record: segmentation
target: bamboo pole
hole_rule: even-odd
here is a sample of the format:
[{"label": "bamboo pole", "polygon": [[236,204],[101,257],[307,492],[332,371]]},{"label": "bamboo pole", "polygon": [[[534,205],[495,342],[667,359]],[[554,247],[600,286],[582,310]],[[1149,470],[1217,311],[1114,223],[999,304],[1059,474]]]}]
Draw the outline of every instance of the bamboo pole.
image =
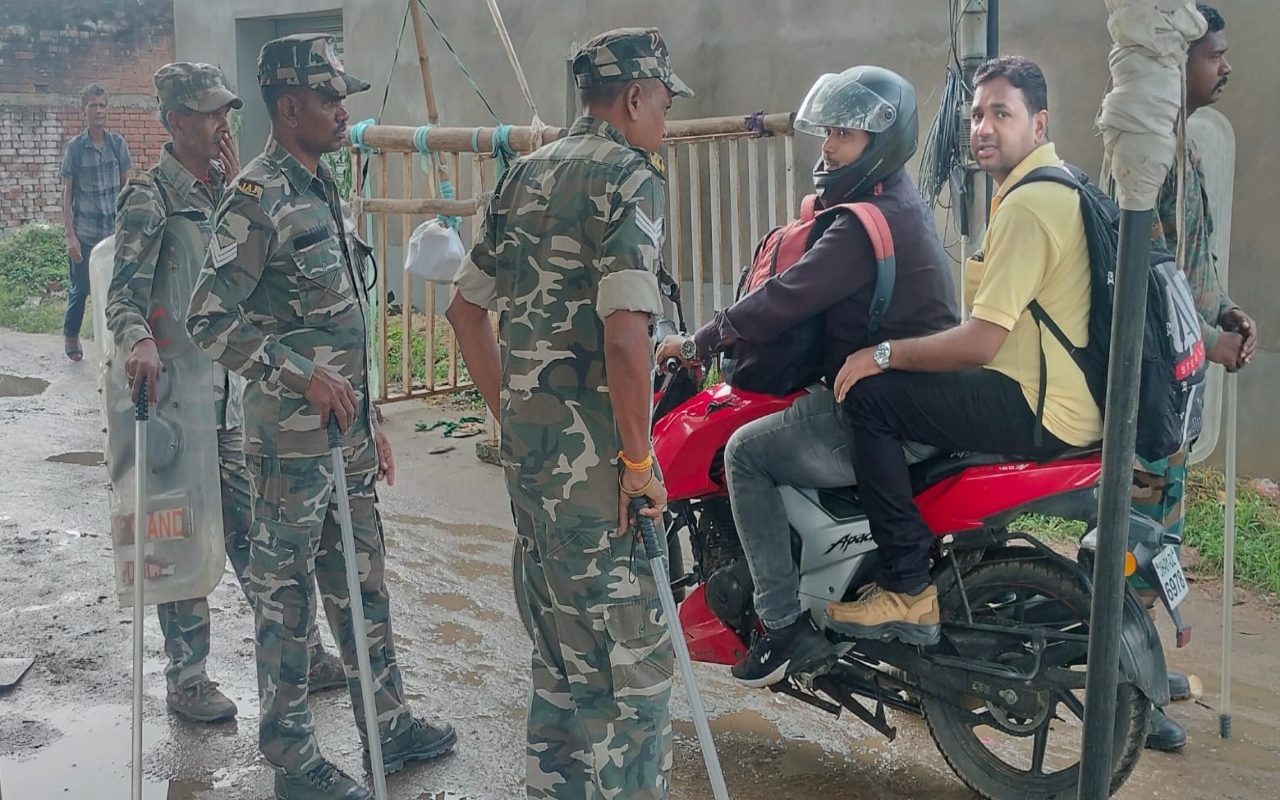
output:
[{"label": "bamboo pole", "polygon": [[[480,152],[492,152],[495,127],[468,128],[452,127],[434,127],[427,134],[427,148],[443,153]],[[690,120],[672,120],[667,123],[666,140],[672,140],[752,133],[741,117],[718,117]],[[415,127],[375,125],[370,127],[364,135],[364,142],[371,148],[399,152],[417,152],[414,142]],[[509,144],[518,152],[531,152],[536,144],[532,128],[527,126],[512,126],[509,135]],[[791,114],[773,114],[765,117],[765,130],[771,133],[786,134],[792,133]],[[548,126],[543,133],[543,141],[548,142],[563,138],[569,131],[565,128]]]},{"label": "bamboo pole", "polygon": [[448,216],[471,217],[477,212],[476,205],[473,199],[455,200],[446,200],[431,197],[427,198],[371,198],[363,200],[361,204],[362,210],[367,213],[420,215],[431,215],[442,214]]},{"label": "bamboo pole", "polygon": [[668,144],[667,148],[668,190],[668,202],[669,210],[667,219],[668,225],[671,260],[670,272],[677,285],[682,284],[681,255],[681,238],[680,155],[678,146]]},{"label": "bamboo pole", "polygon": [[729,184],[731,251],[731,278],[736,284],[738,273],[742,266],[742,236],[743,228],[741,219],[740,198],[740,180],[741,148],[738,140],[734,139],[729,141]]},{"label": "bamboo pole", "polygon": [[768,201],[768,223],[765,229],[771,229],[779,224],[778,209],[778,194],[777,143],[776,139],[771,139],[766,143],[767,153],[767,164],[768,174],[767,179]]},{"label": "bamboo pole", "polygon": [[786,220],[789,222],[798,218],[799,208],[799,201],[797,195],[794,143],[794,137],[788,136],[784,141],[785,174],[786,178],[785,184],[786,188]]},{"label": "bamboo pole", "polygon": [[417,0],[409,0],[410,10],[416,43],[419,65],[424,91],[428,121],[433,124],[438,123],[438,111],[431,76],[429,60],[429,54],[426,42],[425,28],[421,16],[421,9]]},{"label": "bamboo pole", "polygon": [[703,226],[701,184],[701,144],[688,145],[690,161],[690,232],[693,312],[696,322],[699,326],[704,322],[703,305],[703,291],[702,232]]},{"label": "bamboo pole", "polygon": [[[402,393],[410,394],[413,388],[412,371],[412,273],[407,269],[402,269],[402,296],[401,300],[402,318]],[[412,156],[408,154],[400,154],[402,170],[402,192],[406,197],[412,196],[413,172]],[[403,253],[407,254],[413,219],[412,215],[401,219]]]},{"label": "bamboo pole", "polygon": [[[380,274],[379,284],[383,293],[383,301],[380,303],[378,325],[380,344],[380,357],[383,368],[380,372],[380,384],[379,391],[380,399],[385,401],[389,394],[389,376],[385,373],[388,359],[388,338],[387,331],[389,296],[389,287],[387,283],[387,264],[388,217],[384,214],[378,217],[378,227],[377,248],[379,252],[378,262]],[[387,157],[384,153],[378,160],[379,189],[385,193],[387,189]]]},{"label": "bamboo pole", "polygon": [[715,310],[724,308],[722,293],[723,275],[721,197],[721,182],[720,173],[722,149],[717,141],[709,145],[710,190],[711,260],[712,302]]},{"label": "bamboo pole", "polygon": [[748,201],[750,217],[749,230],[752,244],[759,241],[760,235],[760,228],[759,223],[760,209],[759,196],[760,192],[759,173],[759,146],[758,139],[752,139],[747,141],[748,175]]},{"label": "bamboo pole", "polygon": [[[452,335],[451,326],[447,334],[449,338],[448,355],[448,388],[457,388],[458,354]],[[460,186],[461,175],[460,154],[454,153],[451,160],[452,172],[452,181],[455,186]],[[434,349],[431,356],[433,365],[431,385],[434,389]],[[433,337],[435,329],[433,317],[432,331]]]}]

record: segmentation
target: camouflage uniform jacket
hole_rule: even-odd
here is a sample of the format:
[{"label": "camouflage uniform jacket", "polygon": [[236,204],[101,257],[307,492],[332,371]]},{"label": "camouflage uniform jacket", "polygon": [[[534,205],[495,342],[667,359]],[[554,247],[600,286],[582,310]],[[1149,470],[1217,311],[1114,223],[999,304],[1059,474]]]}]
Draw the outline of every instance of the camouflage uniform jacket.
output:
[{"label": "camouflage uniform jacket", "polygon": [[[210,162],[208,181],[198,180],[173,156],[171,144],[166,144],[156,165],[149,170],[132,174],[117,200],[114,269],[106,309],[107,325],[122,353],[127,355],[140,340],[153,338],[165,359],[175,339],[187,340],[185,321],[191,290],[208,249],[213,211],[225,192],[226,179],[218,162]],[[213,391],[218,428],[231,429],[240,427],[242,381],[217,364],[213,364]]]},{"label": "camouflage uniform jacket", "polygon": [[368,251],[343,225],[343,212],[333,174],[322,161],[313,174],[272,138],[266,150],[247,165],[218,208],[209,253],[194,290],[187,324],[193,340],[219,363],[249,380],[244,392],[245,454],[268,457],[319,457],[329,453],[328,441],[316,409],[304,396],[316,366],[323,366],[347,379],[356,393],[359,412],[345,439],[349,448],[370,437],[374,426],[368,395],[366,291],[363,268]]},{"label": "camouflage uniform jacket", "polygon": [[539,520],[564,530],[600,531],[617,528],[618,476],[616,459],[620,446],[606,380],[604,352],[604,321],[613,311],[626,310],[658,315],[662,309],[656,273],[661,260],[665,190],[663,178],[644,153],[629,146],[620,132],[601,120],[584,116],[575,122],[567,136],[517,161],[503,177],[485,216],[477,242],[455,280],[465,300],[498,312],[503,378],[501,401],[501,453],[512,501]]},{"label": "camouflage uniform jacket", "polygon": [[[1237,306],[1228,296],[1221,283],[1211,243],[1213,225],[1199,152],[1189,138],[1187,144],[1188,169],[1185,184],[1186,197],[1184,233],[1186,237],[1185,263],[1184,269],[1192,289],[1197,307],[1203,319],[1202,332],[1206,349],[1211,351],[1218,338],[1221,315]],[[1170,169],[1157,201],[1156,218],[1153,228],[1153,242],[1175,253],[1178,240],[1178,164]]]}]

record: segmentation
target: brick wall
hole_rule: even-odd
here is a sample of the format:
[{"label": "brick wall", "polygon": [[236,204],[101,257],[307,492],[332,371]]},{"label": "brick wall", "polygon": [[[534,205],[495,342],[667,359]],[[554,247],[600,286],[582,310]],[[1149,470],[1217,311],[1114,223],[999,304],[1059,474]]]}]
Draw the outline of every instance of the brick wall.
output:
[{"label": "brick wall", "polygon": [[175,58],[172,0],[6,0],[0,4],[0,234],[31,221],[57,222],[61,220],[59,168],[65,143],[82,130],[79,91],[86,83],[101,82],[112,95],[108,127],[126,137],[136,167],[144,168],[153,164],[167,135],[156,119],[152,73]]}]

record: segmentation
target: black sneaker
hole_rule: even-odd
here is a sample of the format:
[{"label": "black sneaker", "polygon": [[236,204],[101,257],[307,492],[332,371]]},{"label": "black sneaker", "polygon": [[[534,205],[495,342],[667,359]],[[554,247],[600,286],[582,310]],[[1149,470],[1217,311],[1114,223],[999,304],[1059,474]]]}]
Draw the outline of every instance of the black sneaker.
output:
[{"label": "black sneaker", "polygon": [[790,675],[805,671],[819,664],[831,655],[832,649],[823,634],[816,629],[809,616],[805,614],[793,624],[777,630],[766,629],[764,635],[754,633],[751,646],[745,658],[732,668],[732,674],[739,683],[750,688],[763,688],[776,684]]},{"label": "black sneaker", "polygon": [[373,796],[368,790],[327,760],[323,760],[305,773],[297,774],[276,772],[274,787],[276,800],[372,800]]}]

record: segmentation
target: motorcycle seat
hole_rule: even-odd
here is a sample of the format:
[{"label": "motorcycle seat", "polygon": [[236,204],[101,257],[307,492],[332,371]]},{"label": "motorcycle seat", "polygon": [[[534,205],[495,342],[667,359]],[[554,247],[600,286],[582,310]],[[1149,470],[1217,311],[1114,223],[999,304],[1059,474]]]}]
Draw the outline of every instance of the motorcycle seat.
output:
[{"label": "motorcycle seat", "polygon": [[[1030,459],[987,453],[963,452],[942,452],[909,466],[913,495],[917,495],[934,485],[969,468],[1015,463],[1027,463]],[[819,490],[819,498],[822,506],[839,518],[851,518],[862,514],[857,485],[846,487]],[[1079,447],[1070,448],[1052,461],[1058,461],[1084,458],[1100,453],[1101,442]]]},{"label": "motorcycle seat", "polygon": [[[965,452],[959,453],[940,453],[914,465],[910,469],[912,481],[913,494],[917,494],[932,486],[969,468],[1012,463],[1025,463],[1033,459],[994,454]],[[1101,442],[1079,447],[1074,447],[1069,449],[1050,461],[1061,461],[1082,458],[1101,452]]]}]

